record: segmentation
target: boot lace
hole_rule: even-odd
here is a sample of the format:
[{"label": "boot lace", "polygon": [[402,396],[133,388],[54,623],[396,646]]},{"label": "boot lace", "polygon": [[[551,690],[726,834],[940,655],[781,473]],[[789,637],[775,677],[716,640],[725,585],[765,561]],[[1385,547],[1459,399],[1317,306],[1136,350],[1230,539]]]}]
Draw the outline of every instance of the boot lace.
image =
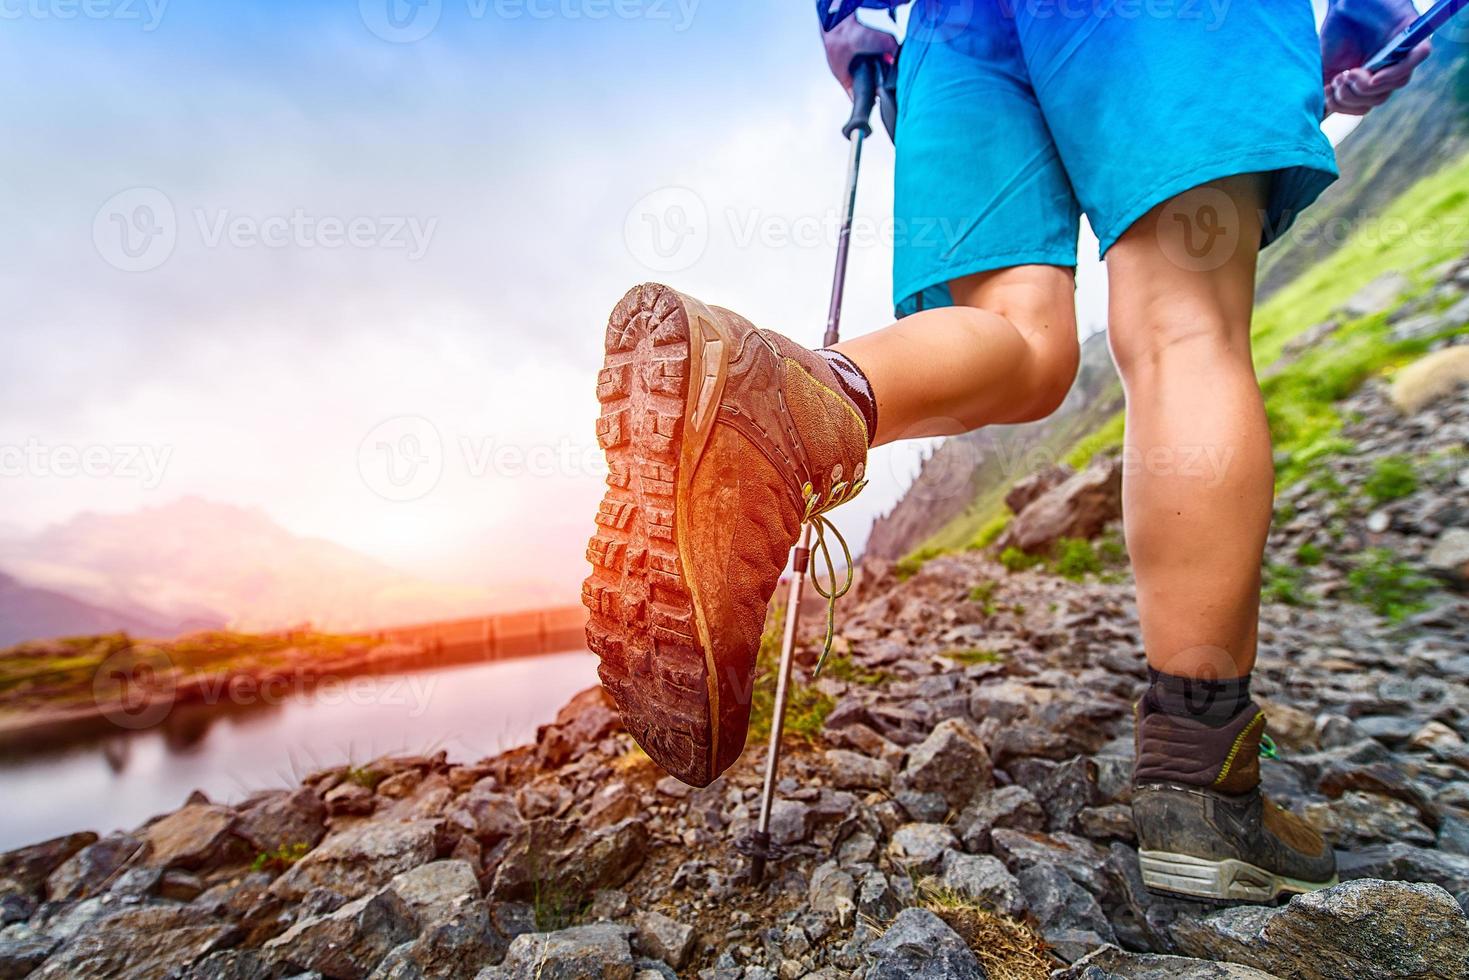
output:
[{"label": "boot lace", "polygon": [[[841,533],[825,514],[832,509],[852,499],[866,486],[868,481],[861,478],[861,466],[851,482],[841,480],[839,466],[833,475],[835,479],[823,503],[823,495],[808,481],[803,488],[804,505],[803,522],[809,524],[813,531],[812,556],[819,556],[826,568],[827,582],[824,587],[818,568],[812,568],[811,579],[814,588],[826,601],[826,620],[822,650],[812,674],[813,678],[818,676],[833,646],[835,630],[835,612],[837,601],[846,595],[853,584],[854,574],[850,549]],[[842,551],[845,568],[845,580],[838,586],[838,576],[827,535],[836,540]]]}]

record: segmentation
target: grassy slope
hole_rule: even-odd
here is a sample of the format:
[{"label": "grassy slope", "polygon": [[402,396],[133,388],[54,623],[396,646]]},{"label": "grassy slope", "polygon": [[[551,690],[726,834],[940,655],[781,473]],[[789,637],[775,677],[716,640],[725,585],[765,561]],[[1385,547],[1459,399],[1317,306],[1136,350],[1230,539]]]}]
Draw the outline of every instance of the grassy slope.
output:
[{"label": "grassy slope", "polygon": [[[1274,363],[1291,339],[1327,318],[1362,287],[1386,271],[1397,271],[1411,283],[1403,298],[1408,300],[1432,286],[1435,268],[1469,250],[1469,158],[1468,154],[1412,186],[1334,252],[1275,293],[1256,312],[1253,330],[1257,367]],[[1278,450],[1283,454],[1282,481],[1288,480],[1332,438],[1340,422],[1333,405],[1368,377],[1392,368],[1424,350],[1426,342],[1392,343],[1384,316],[1379,314],[1346,323],[1328,340],[1309,351],[1262,384]],[[942,551],[985,544],[982,533],[1003,519],[1006,486],[985,491],[972,507],[906,558],[910,565]],[[1123,416],[1119,413],[1079,436],[1074,431],[1057,433],[1053,446],[1074,466],[1083,466],[1096,452],[1122,444]]]}]

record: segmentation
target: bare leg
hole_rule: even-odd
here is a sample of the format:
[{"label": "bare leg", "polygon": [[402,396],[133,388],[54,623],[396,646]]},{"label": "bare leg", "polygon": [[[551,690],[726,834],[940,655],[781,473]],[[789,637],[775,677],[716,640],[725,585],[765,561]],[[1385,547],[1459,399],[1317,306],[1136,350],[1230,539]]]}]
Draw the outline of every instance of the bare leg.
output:
[{"label": "bare leg", "polygon": [[1232,678],[1248,673],[1256,657],[1261,558],[1272,513],[1273,471],[1268,424],[1251,359],[1249,334],[1265,178],[1247,174],[1193,189],[1141,218],[1108,253],[1111,345],[1127,394],[1124,514],[1127,541],[1136,578],[1144,647],[1152,668],[1183,677]]},{"label": "bare leg", "polygon": [[1075,322],[1073,269],[1030,264],[956,279],[950,284],[956,306],[920,312],[882,330],[841,343],[835,348],[859,366],[871,384],[878,402],[878,428],[873,445],[909,438],[960,433],[987,424],[1025,421],[1046,416],[1063,400],[1073,381],[1079,357]]}]

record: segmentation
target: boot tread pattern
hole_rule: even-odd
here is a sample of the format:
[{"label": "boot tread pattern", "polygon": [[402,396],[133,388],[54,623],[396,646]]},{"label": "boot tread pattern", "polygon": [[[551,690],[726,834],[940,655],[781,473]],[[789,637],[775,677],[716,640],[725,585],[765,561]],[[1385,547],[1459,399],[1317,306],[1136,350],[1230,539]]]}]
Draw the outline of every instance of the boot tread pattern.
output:
[{"label": "boot tread pattern", "polygon": [[599,677],[620,708],[625,726],[654,761],[681,778],[702,785],[712,778],[709,768],[710,719],[705,664],[675,538],[675,490],[689,378],[689,330],[684,308],[672,289],[647,284],[631,290],[610,314],[605,339],[605,365],[598,378],[597,393],[601,409],[596,431],[609,463],[608,488],[596,517],[597,529],[586,550],[594,571],[583,583],[582,600],[591,612],[586,629],[588,646],[600,657]]}]

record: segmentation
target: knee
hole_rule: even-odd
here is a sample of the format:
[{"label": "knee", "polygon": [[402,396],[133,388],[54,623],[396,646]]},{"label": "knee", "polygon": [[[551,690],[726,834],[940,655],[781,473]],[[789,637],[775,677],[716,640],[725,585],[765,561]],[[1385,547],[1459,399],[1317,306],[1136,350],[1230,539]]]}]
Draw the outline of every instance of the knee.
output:
[{"label": "knee", "polygon": [[1115,318],[1110,327],[1109,339],[1115,364],[1126,383],[1141,383],[1170,365],[1193,364],[1206,369],[1228,369],[1238,365],[1250,366],[1249,325],[1247,320],[1236,322],[1218,310],[1199,306],[1185,306]]},{"label": "knee", "polygon": [[1074,384],[1079,367],[1080,347],[1074,324],[1064,326],[1058,335],[1039,338],[1033,344],[1034,379],[1031,385],[1032,396],[1019,421],[1035,421],[1049,416],[1061,406]]}]

